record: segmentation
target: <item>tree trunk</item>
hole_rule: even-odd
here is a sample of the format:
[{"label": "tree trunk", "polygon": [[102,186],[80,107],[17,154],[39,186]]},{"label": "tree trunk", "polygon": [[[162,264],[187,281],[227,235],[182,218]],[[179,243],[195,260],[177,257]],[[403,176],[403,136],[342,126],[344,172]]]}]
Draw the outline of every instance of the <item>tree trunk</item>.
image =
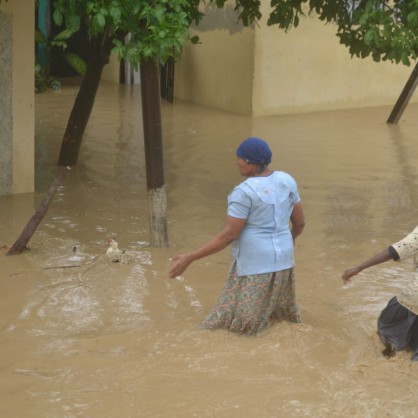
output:
[{"label": "tree trunk", "polygon": [[89,119],[92,110],[99,85],[103,68],[105,64],[109,62],[111,46],[110,40],[107,40],[102,37],[91,38],[89,57],[86,70],[72,110],[70,116],[62,142],[58,163],[59,165],[72,166],[77,163],[80,148],[85,129]]},{"label": "tree trunk", "polygon": [[167,227],[167,204],[164,175],[163,156],[160,89],[159,70],[159,63],[154,59],[150,59],[140,65],[142,109],[146,167],[147,187],[149,210],[150,242],[153,247],[169,247]]},{"label": "tree trunk", "polygon": [[388,119],[386,123],[397,124],[405,109],[408,104],[410,99],[414,92],[418,83],[418,63],[417,63],[403,90]]},{"label": "tree trunk", "polygon": [[37,228],[40,223],[46,214],[50,204],[54,196],[57,189],[62,181],[69,173],[69,167],[63,168],[60,174],[54,181],[49,190],[47,194],[44,198],[39,207],[27,224],[19,237],[9,250],[6,255],[14,255],[19,254],[27,249],[27,244],[33,235]]}]

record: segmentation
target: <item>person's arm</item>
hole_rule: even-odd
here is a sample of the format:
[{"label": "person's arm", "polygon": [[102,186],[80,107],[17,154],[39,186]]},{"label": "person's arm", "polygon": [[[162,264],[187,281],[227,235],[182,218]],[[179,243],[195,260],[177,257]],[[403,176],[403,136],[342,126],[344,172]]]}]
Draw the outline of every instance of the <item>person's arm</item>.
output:
[{"label": "person's arm", "polygon": [[355,267],[348,269],[343,273],[342,278],[344,282],[348,282],[354,276],[358,274],[365,269],[380,264],[389,260],[393,260],[393,255],[388,248],[378,254],[367,260]]},{"label": "person's arm", "polygon": [[305,220],[302,206],[301,202],[297,202],[294,206],[290,219],[292,224],[291,231],[291,232],[293,240],[294,242],[297,236],[298,236],[302,233],[305,226]]},{"label": "person's arm", "polygon": [[189,253],[180,254],[172,258],[175,263],[169,272],[169,277],[172,278],[176,277],[182,274],[193,261],[202,258],[220,251],[238,238],[242,229],[246,223],[246,219],[241,219],[228,216],[223,229],[203,246]]}]

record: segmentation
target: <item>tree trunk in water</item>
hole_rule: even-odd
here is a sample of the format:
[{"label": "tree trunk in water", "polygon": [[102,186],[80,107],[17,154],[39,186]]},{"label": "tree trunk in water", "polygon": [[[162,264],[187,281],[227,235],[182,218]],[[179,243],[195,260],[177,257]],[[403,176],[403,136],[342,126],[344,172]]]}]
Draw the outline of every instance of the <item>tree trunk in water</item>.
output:
[{"label": "tree trunk in water", "polygon": [[414,92],[418,83],[418,63],[417,63],[403,90],[388,119],[386,123],[397,124],[408,104],[410,99]]},{"label": "tree trunk in water", "polygon": [[41,203],[41,204],[35,213],[29,221],[19,237],[9,250],[6,255],[15,255],[21,253],[27,249],[27,244],[33,235],[36,229],[46,214],[50,204],[55,194],[55,193],[63,179],[69,174],[69,167],[63,168],[59,176],[55,179],[48,192]]},{"label": "tree trunk in water", "polygon": [[91,38],[90,45],[89,59],[87,64],[86,73],[83,79],[72,110],[70,116],[62,142],[58,163],[59,165],[72,166],[77,163],[80,148],[85,129],[87,124],[94,104],[104,65],[109,62],[111,46],[110,40],[106,40],[102,37]]},{"label": "tree trunk in water", "polygon": [[150,242],[153,247],[169,247],[167,227],[167,204],[164,175],[162,134],[161,111],[160,86],[159,75],[159,64],[155,59],[150,59],[140,65],[142,108],[146,167],[147,185],[147,189],[149,208]]}]

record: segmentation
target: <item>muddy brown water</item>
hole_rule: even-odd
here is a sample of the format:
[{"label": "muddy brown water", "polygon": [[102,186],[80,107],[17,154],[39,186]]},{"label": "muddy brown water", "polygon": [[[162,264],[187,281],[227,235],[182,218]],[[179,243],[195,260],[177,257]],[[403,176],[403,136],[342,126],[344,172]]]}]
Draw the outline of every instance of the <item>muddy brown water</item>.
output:
[{"label": "muddy brown water", "polygon": [[[391,297],[404,285],[413,272],[411,264],[386,263],[365,271],[348,286],[341,285],[341,272],[401,238],[418,223],[418,105],[409,105],[398,125],[385,124],[391,107],[362,109],[283,116],[250,118],[184,102],[163,103],[164,154],[169,214],[170,249],[149,248],[149,238],[141,112],[140,88],[102,83],[83,143],[79,161],[58,191],[46,216],[30,242],[30,253],[0,259],[0,417],[43,417],[48,418],[101,417],[417,417],[418,365],[410,361],[410,352],[402,352],[390,360],[383,358],[376,332],[376,317]],[[168,279],[169,257],[202,244],[224,225],[227,194],[240,180],[235,164],[235,150],[240,141],[253,134],[269,141],[273,151],[272,168],[290,172],[298,182],[307,221],[305,232],[296,242],[297,293],[304,324],[275,323],[257,337],[240,336],[222,330],[201,332],[197,327],[217,299],[225,279],[230,260],[230,249],[196,262],[177,280]],[[12,244],[34,212],[57,173],[56,163],[62,135],[78,87],[70,83],[57,92],[52,91],[36,96],[36,193],[0,198],[0,244]],[[133,259],[130,265],[109,264],[104,257],[108,237],[116,237],[122,247],[130,251]]]}]

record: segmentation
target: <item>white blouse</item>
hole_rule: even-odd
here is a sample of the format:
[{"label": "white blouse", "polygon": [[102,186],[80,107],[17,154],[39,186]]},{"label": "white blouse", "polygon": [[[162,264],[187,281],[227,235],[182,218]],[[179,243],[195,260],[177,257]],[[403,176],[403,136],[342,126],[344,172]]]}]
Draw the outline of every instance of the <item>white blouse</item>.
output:
[{"label": "white blouse", "polygon": [[418,225],[414,230],[403,239],[392,245],[398,254],[400,262],[413,256],[413,258],[416,270],[415,276],[413,278],[397,297],[398,302],[409,310],[418,315]]}]

